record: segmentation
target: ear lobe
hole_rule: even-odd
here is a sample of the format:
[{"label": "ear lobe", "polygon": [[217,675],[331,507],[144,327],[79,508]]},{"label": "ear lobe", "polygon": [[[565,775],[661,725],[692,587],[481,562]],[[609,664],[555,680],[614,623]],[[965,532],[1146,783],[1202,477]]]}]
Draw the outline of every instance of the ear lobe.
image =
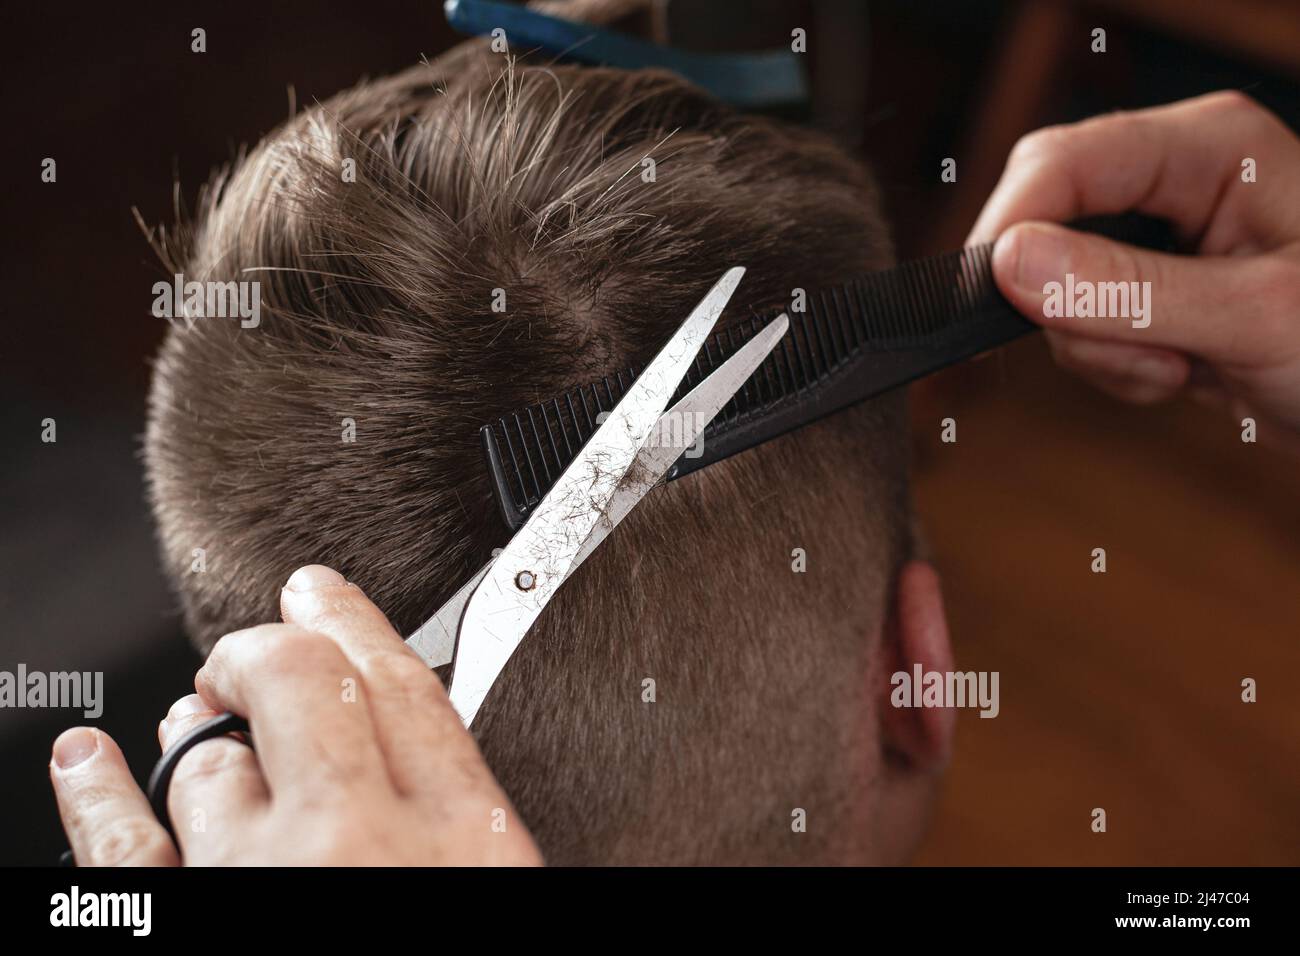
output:
[{"label": "ear lobe", "polygon": [[[883,746],[888,756],[921,771],[939,770],[948,762],[956,720],[954,708],[911,706],[918,664],[922,674],[936,671],[945,674],[953,670],[953,658],[938,575],[930,563],[911,561],[904,565],[898,576],[892,609],[885,628],[878,708]],[[896,706],[901,700],[910,706]]]}]

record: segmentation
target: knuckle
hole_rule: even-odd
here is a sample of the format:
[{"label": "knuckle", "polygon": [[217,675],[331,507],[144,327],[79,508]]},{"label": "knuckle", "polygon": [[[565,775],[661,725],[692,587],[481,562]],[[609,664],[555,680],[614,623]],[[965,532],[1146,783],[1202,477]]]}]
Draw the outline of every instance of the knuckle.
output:
[{"label": "knuckle", "polygon": [[1043,161],[1060,153],[1065,146],[1069,136],[1068,127],[1058,125],[1041,128],[1022,135],[1015,143],[1009,155],[1009,165],[1018,165]]},{"label": "knuckle", "polygon": [[316,668],[325,669],[336,663],[342,655],[335,644],[325,635],[283,624],[273,631],[268,630],[253,647],[250,654],[252,664],[269,676],[274,677]]},{"label": "knuckle", "polygon": [[250,752],[245,745],[231,739],[215,739],[201,743],[183,757],[176,769],[173,784],[173,793],[178,786],[182,787],[220,776],[246,758]]},{"label": "knuckle", "polygon": [[379,808],[388,788],[387,778],[378,781],[370,773],[365,761],[359,755],[335,749],[316,751],[316,772],[325,786],[298,787],[284,793],[283,799],[277,796],[281,807],[303,820],[318,819],[332,821],[331,826],[341,825],[351,820],[358,807]]},{"label": "knuckle", "polygon": [[405,695],[413,697],[423,696],[430,693],[436,680],[431,670],[419,659],[406,653],[391,653],[382,655],[372,662],[371,673],[380,686],[394,689]]},{"label": "knuckle", "polygon": [[1151,118],[1149,112],[1134,110],[1118,110],[1096,120],[1096,122],[1109,124],[1120,133],[1120,138],[1126,140],[1140,139],[1151,127]]},{"label": "knuckle", "polygon": [[1153,294],[1158,294],[1165,289],[1168,278],[1167,261],[1160,255],[1119,242],[1106,241],[1101,246],[1110,253],[1099,257],[1097,275],[1092,277],[1101,282],[1122,282],[1149,283]]},{"label": "knuckle", "polygon": [[1242,132],[1255,138],[1279,133],[1287,139],[1293,138],[1290,130],[1277,116],[1249,95],[1238,90],[1224,90],[1202,97],[1203,109],[1226,122],[1238,123]]},{"label": "knuckle", "polygon": [[1280,345],[1294,339],[1300,324],[1297,319],[1297,305],[1300,301],[1300,263],[1278,257],[1265,257],[1258,262],[1255,269],[1249,297],[1257,306],[1254,312],[1254,335],[1263,342]]},{"label": "knuckle", "polygon": [[166,839],[151,821],[136,817],[124,817],[106,823],[90,844],[89,856],[91,865],[110,867],[143,863],[152,859],[154,855],[163,850]]},{"label": "knuckle", "polygon": [[1205,108],[1216,112],[1243,113],[1264,113],[1263,107],[1252,97],[1236,89],[1229,89],[1214,92],[1206,95],[1202,101]]}]

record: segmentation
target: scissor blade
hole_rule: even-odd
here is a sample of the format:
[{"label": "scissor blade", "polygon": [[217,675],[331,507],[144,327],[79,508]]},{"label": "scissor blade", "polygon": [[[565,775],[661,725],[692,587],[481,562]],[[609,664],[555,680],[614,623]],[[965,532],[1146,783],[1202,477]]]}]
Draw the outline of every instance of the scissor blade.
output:
[{"label": "scissor blade", "polygon": [[638,378],[494,562],[471,597],[461,624],[449,697],[466,726],[471,723],[496,678],[538,616],[567,577],[579,552],[611,501],[741,279],[744,268],[733,268],[723,275]]},{"label": "scissor blade", "polygon": [[[596,524],[570,568],[571,575],[644,496],[645,490],[656,484],[688,448],[692,446],[710,423],[766,358],[788,329],[789,319],[783,314],[772,321],[659,419],[654,433],[660,440],[643,446],[632,474],[620,485],[602,520]],[[467,603],[490,566],[491,561],[466,582],[437,612],[407,639],[406,643],[432,668],[451,663],[454,655],[456,636]],[[663,441],[664,434],[671,434],[672,442]]]},{"label": "scissor blade", "polygon": [[657,436],[670,432],[675,440],[680,434],[680,441],[651,443],[641,450],[636,466],[622,484],[571,566],[570,575],[662,478],[757,369],[788,330],[789,318],[783,314],[770,322],[716,370],[684,397],[660,419]]},{"label": "scissor blade", "polygon": [[406,645],[412,648],[431,669],[451,663],[454,656],[456,637],[465,607],[479,583],[492,565],[490,560],[462,586],[437,612],[406,639]]}]

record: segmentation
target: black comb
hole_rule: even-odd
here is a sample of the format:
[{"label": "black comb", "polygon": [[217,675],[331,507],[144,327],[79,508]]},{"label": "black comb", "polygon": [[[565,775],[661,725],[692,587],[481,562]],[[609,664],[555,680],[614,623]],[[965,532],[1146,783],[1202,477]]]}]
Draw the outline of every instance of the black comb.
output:
[{"label": "black comb", "polygon": [[[705,378],[783,310],[790,318],[790,329],[759,368],[705,430],[699,457],[682,456],[664,478],[673,480],[845,408],[1014,339],[1038,327],[1019,315],[997,289],[991,272],[991,243],[916,260],[808,296],[805,312],[778,309],[728,325],[710,336],[669,407]],[[503,417],[479,429],[496,500],[507,527],[516,531],[599,426],[599,413],[611,411],[640,373],[635,366]],[[1075,221],[1071,227],[1148,248],[1167,250],[1174,248],[1168,223],[1136,214]]]}]

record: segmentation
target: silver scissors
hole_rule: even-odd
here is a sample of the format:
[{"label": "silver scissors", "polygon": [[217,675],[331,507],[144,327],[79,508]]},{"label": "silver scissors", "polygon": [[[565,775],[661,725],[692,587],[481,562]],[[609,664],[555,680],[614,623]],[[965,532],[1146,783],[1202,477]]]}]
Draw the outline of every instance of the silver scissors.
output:
[{"label": "silver scissors", "polygon": [[[448,696],[466,727],[470,726],[501,671],[558,589],[628,513],[647,495],[768,355],[788,329],[788,316],[779,315],[665,413],[665,409],[743,276],[744,268],[734,267],[723,275],[626,393],[507,545],[405,641],[431,668],[453,663]],[[659,427],[670,420],[673,428]]]},{"label": "silver scissors", "polygon": [[[503,668],[557,590],[621,520],[645,497],[761,364],[789,328],[786,314],[776,317],[668,411],[664,411],[744,274],[744,268],[728,269],[618,403],[504,549],[466,583],[431,619],[405,641],[431,667],[453,663],[449,698],[466,727],[471,724]],[[246,719],[227,712],[199,726],[174,743],[156,764],[146,790],[157,818],[174,834],[167,807],[167,792],[179,759],[198,743],[227,733],[250,730]],[[667,433],[673,441],[653,440]]]}]

